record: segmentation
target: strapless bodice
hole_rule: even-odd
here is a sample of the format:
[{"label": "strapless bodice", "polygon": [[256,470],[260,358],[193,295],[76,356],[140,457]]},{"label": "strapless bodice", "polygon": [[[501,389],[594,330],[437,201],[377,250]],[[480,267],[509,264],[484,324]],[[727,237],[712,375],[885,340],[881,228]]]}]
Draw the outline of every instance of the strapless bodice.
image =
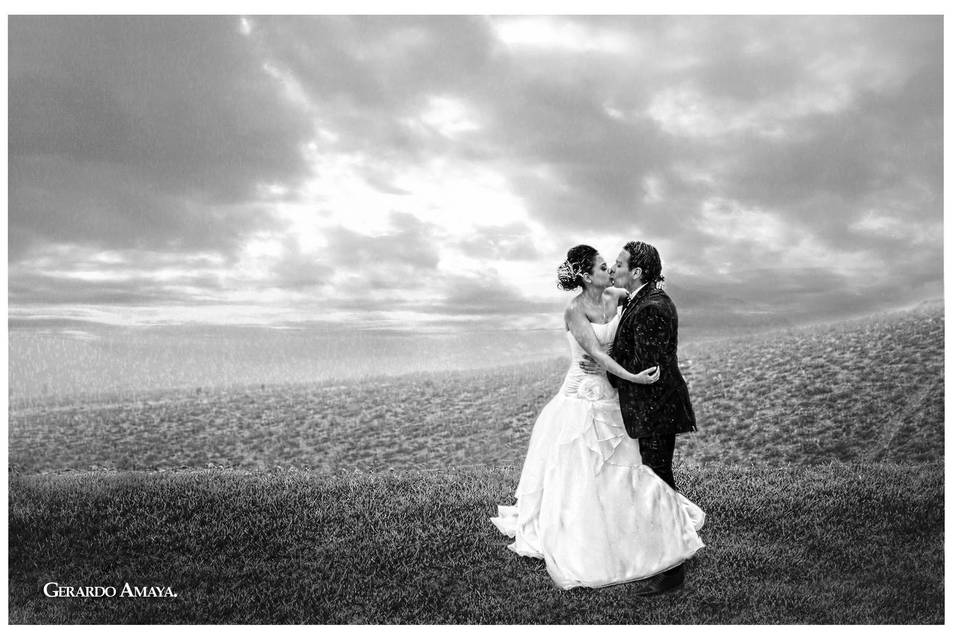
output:
[{"label": "strapless bodice", "polygon": [[[581,370],[579,365],[582,358],[586,353],[572,333],[568,330],[566,334],[572,359],[562,386],[563,395],[573,396],[590,401],[617,399],[617,392],[609,382],[605,372],[598,374],[586,374]],[[621,307],[612,320],[606,323],[590,323],[602,349],[608,352],[615,338],[620,319]]]}]

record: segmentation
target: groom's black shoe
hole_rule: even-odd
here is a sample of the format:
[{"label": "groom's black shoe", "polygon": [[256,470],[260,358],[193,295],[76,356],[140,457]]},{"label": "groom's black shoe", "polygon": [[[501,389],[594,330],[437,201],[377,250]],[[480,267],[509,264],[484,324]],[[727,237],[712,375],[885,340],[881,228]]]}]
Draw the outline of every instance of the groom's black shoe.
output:
[{"label": "groom's black shoe", "polygon": [[639,583],[638,589],[634,591],[635,595],[644,596],[655,595],[662,593],[681,587],[684,581],[685,573],[683,564],[654,576]]}]

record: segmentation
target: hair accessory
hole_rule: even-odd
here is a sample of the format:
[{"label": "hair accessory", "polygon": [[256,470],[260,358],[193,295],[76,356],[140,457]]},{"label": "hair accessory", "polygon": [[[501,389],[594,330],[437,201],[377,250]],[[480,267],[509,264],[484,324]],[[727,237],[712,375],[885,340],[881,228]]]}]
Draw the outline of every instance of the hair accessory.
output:
[{"label": "hair accessory", "polygon": [[571,280],[575,280],[578,276],[583,275],[579,272],[575,271],[572,265],[569,260],[565,260],[558,269],[558,274]]}]

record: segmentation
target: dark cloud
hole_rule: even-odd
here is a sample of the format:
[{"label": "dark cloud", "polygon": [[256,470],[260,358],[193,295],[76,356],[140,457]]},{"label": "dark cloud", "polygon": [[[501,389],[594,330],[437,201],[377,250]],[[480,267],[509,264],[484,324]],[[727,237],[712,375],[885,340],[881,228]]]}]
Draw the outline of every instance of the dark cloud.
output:
[{"label": "dark cloud", "polygon": [[70,237],[112,247],[179,247],[204,243],[222,250],[247,228],[267,220],[234,213],[222,215],[222,206],[248,203],[261,183],[296,183],[307,170],[298,146],[310,138],[313,126],[306,114],[284,99],[250,43],[240,34],[238,19],[217,17],[17,16],[10,19],[9,52],[10,247],[12,256],[21,255],[27,244]]},{"label": "dark cloud", "polygon": [[295,237],[288,236],[283,240],[284,251],[280,259],[275,262],[271,270],[271,276],[262,286],[269,288],[277,288],[292,291],[301,291],[321,286],[331,276],[331,267],[325,264],[312,255],[303,253]]},{"label": "dark cloud", "polygon": [[370,300],[374,304],[383,306],[394,297],[390,292],[396,289],[406,290],[430,287],[436,281],[439,258],[436,229],[407,212],[393,212],[390,217],[390,228],[380,233],[366,234],[341,226],[332,227],[324,233],[326,248],[320,251],[318,256],[307,256],[291,246],[275,270],[273,284],[277,286],[299,288],[320,285],[339,277],[344,297],[375,294]]},{"label": "dark cloud", "polygon": [[[730,160],[723,175],[724,187],[731,196],[776,210],[782,210],[811,201],[834,198],[849,205],[855,205],[879,193],[893,195],[919,181],[935,192],[942,191],[942,115],[929,115],[914,108],[913,100],[866,94],[851,109],[839,114],[812,116],[795,125],[804,132],[802,137],[784,140],[752,140],[740,146],[741,153]],[[941,211],[917,211],[921,215],[938,218]],[[837,212],[825,211],[823,217],[838,220]],[[853,212],[844,212],[840,219],[848,222]]]},{"label": "dark cloud", "polygon": [[324,151],[366,151],[379,158],[407,162],[432,156],[437,149],[424,147],[422,135],[410,129],[405,122],[423,108],[425,98],[433,94],[470,92],[478,70],[488,68],[490,73],[496,72],[492,65],[493,42],[485,19],[476,17],[326,16],[293,20],[263,17],[252,18],[254,36],[271,62],[292,75],[312,99],[316,113],[329,128],[337,133],[337,141],[323,144]]},{"label": "dark cloud", "polygon": [[445,315],[493,316],[516,317],[533,315],[543,313],[561,314],[566,300],[555,300],[544,302],[531,301],[525,293],[505,283],[498,278],[488,278],[481,275],[474,276],[457,276],[445,278],[441,285],[442,301],[430,304],[412,302],[405,306],[406,309]]},{"label": "dark cloud", "polygon": [[431,270],[436,268],[439,257],[437,250],[432,240],[433,227],[407,212],[393,212],[390,218],[390,228],[385,234],[367,235],[341,227],[335,228],[326,234],[328,248],[323,254],[328,265],[350,269],[357,267],[368,269],[389,269],[401,266],[408,266],[412,268]]},{"label": "dark cloud", "polygon": [[[414,295],[392,294],[387,301],[384,297],[382,283],[377,280],[371,283],[358,283],[353,290],[358,295],[330,301],[330,310],[362,313],[367,321],[371,321],[370,313],[387,311],[426,314],[423,319],[416,321],[436,324],[469,322],[469,318],[480,317],[492,322],[502,322],[518,318],[547,315],[560,318],[567,300],[559,297],[548,301],[531,300],[527,292],[506,284],[498,278],[474,274],[470,275],[431,275],[414,282],[409,279],[392,283],[391,288],[412,290]],[[433,299],[427,302],[418,294],[428,290]],[[474,328],[497,328],[498,323],[485,327],[475,326]],[[384,316],[382,323],[389,326],[390,320]],[[429,316],[436,317],[431,322]]]},{"label": "dark cloud", "polygon": [[48,330],[53,331],[65,329],[91,329],[104,327],[103,323],[72,318],[25,316],[21,317],[13,315],[8,316],[8,330],[12,332],[15,331],[41,331]]},{"label": "dark cloud", "polygon": [[879,281],[865,286],[840,277],[828,269],[756,268],[740,272],[733,277],[719,277],[711,281],[701,278],[670,278],[665,286],[678,308],[681,330],[688,336],[708,336],[771,329],[881,311],[902,306],[909,292],[902,288],[892,288]]},{"label": "dark cloud", "polygon": [[8,289],[8,300],[10,305],[41,305],[53,302],[64,305],[107,305],[130,306],[153,305],[194,305],[212,302],[208,295],[213,292],[222,291],[222,286],[218,279],[210,276],[192,276],[178,279],[175,284],[165,284],[154,279],[145,277],[85,280],[74,277],[52,276],[29,273],[19,275],[12,279]]},{"label": "dark cloud", "polygon": [[128,166],[78,162],[52,155],[23,158],[10,162],[9,224],[10,260],[26,257],[37,244],[41,248],[46,243],[81,244],[93,251],[104,249],[135,249],[177,252],[209,249],[230,257],[246,236],[255,230],[278,229],[277,222],[264,206],[256,204],[203,204],[176,193],[159,192],[149,177]]}]

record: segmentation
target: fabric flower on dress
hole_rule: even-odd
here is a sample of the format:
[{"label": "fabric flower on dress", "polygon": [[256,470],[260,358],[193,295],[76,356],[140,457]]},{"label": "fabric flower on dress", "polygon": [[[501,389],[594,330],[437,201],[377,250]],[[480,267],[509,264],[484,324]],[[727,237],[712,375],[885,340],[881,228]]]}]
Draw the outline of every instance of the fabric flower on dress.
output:
[{"label": "fabric flower on dress", "polygon": [[605,378],[600,376],[589,375],[584,377],[577,390],[577,397],[583,399],[590,401],[597,401],[612,397],[613,393],[613,388]]}]

